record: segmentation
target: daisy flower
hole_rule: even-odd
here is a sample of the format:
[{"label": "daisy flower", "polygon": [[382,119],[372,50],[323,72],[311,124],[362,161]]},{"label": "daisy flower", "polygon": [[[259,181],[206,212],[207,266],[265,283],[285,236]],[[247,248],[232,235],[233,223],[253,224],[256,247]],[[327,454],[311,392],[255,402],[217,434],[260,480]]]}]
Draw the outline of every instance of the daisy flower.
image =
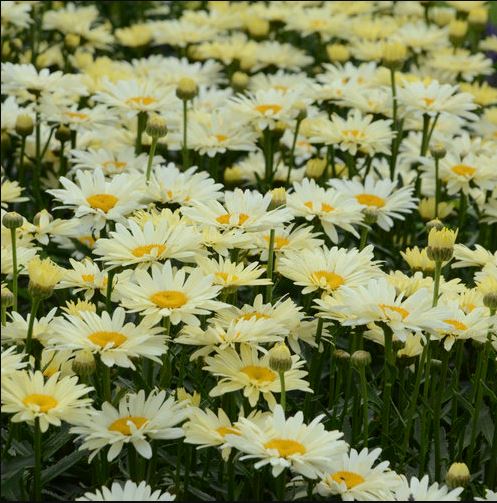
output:
[{"label": "daisy flower", "polygon": [[[222,378],[215,387],[211,389],[209,395],[214,397],[238,390],[243,390],[243,395],[248,399],[251,406],[255,408],[261,392],[268,405],[273,408],[276,403],[273,393],[281,393],[281,384],[277,374],[269,367],[269,354],[267,353],[260,357],[256,348],[241,344],[239,353],[231,347],[223,350],[217,350],[215,355],[204,358],[206,365],[203,369],[218,377]],[[299,369],[304,365],[304,361],[299,359],[298,355],[292,355],[292,367],[285,374],[285,385],[287,391],[296,390],[313,393],[303,378],[307,375],[306,371]]]},{"label": "daisy flower", "polygon": [[173,326],[183,321],[188,324],[199,326],[197,315],[209,314],[213,310],[219,309],[225,305],[221,302],[213,300],[223,287],[213,284],[213,276],[206,276],[198,269],[193,270],[187,278],[185,269],[173,269],[170,261],[166,261],[163,266],[153,265],[150,273],[144,270],[137,270],[132,275],[120,273],[115,289],[121,298],[121,305],[130,312],[138,312],[150,317],[150,321],[157,323],[164,317],[169,317]]},{"label": "daisy flower", "polygon": [[396,491],[395,498],[398,501],[459,501],[464,488],[460,487],[450,490],[446,485],[435,482],[431,485],[429,483],[429,476],[425,475],[422,480],[412,476],[409,482],[406,477],[401,475],[402,483]]},{"label": "daisy flower", "polygon": [[330,189],[326,190],[316,184],[315,180],[304,179],[301,183],[294,183],[294,192],[287,195],[287,206],[294,215],[304,217],[309,221],[316,217],[319,219],[326,233],[334,243],[338,243],[338,234],[335,227],[341,228],[357,237],[358,235],[352,224],[358,224],[363,221],[362,207],[354,198],[347,194],[336,190]]},{"label": "daisy flower", "polygon": [[290,279],[297,285],[306,287],[302,290],[303,295],[320,289],[328,293],[335,293],[344,285],[353,286],[366,283],[370,278],[380,274],[377,262],[373,260],[373,246],[369,245],[361,251],[354,249],[348,250],[336,247],[329,249],[325,247],[297,252],[290,251],[286,253],[278,260],[276,269],[281,275]]},{"label": "daisy flower", "polygon": [[324,143],[327,145],[337,145],[340,150],[347,152],[354,156],[359,152],[369,155],[373,155],[379,153],[389,154],[391,142],[394,135],[390,127],[392,120],[379,120],[373,121],[373,116],[369,115],[363,116],[359,110],[354,109],[345,120],[336,114],[333,115],[331,121],[323,121],[311,128],[307,134],[312,142]]},{"label": "daisy flower", "polygon": [[101,91],[97,92],[94,98],[96,101],[123,112],[128,116],[134,116],[141,112],[159,112],[162,110],[170,110],[179,106],[179,102],[170,89],[164,89],[151,79],[143,80],[123,80],[113,83],[105,77],[102,83]]},{"label": "daisy flower", "polygon": [[329,472],[319,483],[314,491],[324,497],[328,497],[339,494],[343,501],[392,500],[401,480],[398,474],[388,468],[389,462],[385,461],[373,466],[382,452],[380,447],[369,452],[365,447],[359,452],[352,448],[349,453],[343,453],[341,460],[336,462],[333,467],[333,471]]},{"label": "daisy flower", "polygon": [[358,177],[351,180],[342,180],[334,179],[329,181],[329,184],[341,193],[347,196],[354,197],[362,207],[372,209],[377,213],[378,219],[377,223],[384,230],[389,231],[394,225],[393,219],[404,220],[403,214],[410,213],[417,208],[417,199],[413,197],[414,188],[411,186],[406,186],[398,188],[397,183],[388,179],[380,180],[376,180],[372,175],[368,175],[362,183]]},{"label": "daisy flower", "polygon": [[125,444],[131,443],[138,453],[146,459],[150,459],[152,455],[152,449],[148,440],[169,440],[183,437],[183,429],[177,426],[188,417],[189,409],[186,401],[176,402],[173,397],[166,398],[166,391],[153,390],[146,398],[144,389],[136,393],[129,393],[120,400],[118,408],[114,408],[110,403],[106,402],[102,405],[102,409],[94,412],[90,418],[81,422],[75,427],[71,428],[71,433],[78,434],[83,441],[80,450],[88,450],[92,451],[89,457],[89,463],[99,451],[109,445],[107,460],[112,461],[118,456]]},{"label": "daisy flower", "polygon": [[164,203],[175,203],[188,206],[194,204],[198,201],[205,203],[220,199],[224,196],[221,190],[223,185],[215,182],[206,171],[201,171],[197,172],[198,168],[195,166],[189,168],[182,173],[172,162],[165,166],[158,166],[153,169],[150,184],[146,187],[148,197],[154,201]]},{"label": "daisy flower", "polygon": [[[2,343],[6,342],[19,344],[24,342],[27,336],[31,314],[27,314],[25,319],[19,312],[12,311],[10,314],[10,319],[5,326],[2,327],[1,334]],[[48,339],[53,333],[53,325],[57,307],[53,307],[46,316],[39,318],[34,318],[33,323],[32,336],[33,340],[38,340],[44,347],[46,344]]]},{"label": "daisy flower", "polygon": [[153,491],[151,487],[147,485],[144,480],[137,485],[134,481],[129,480],[123,485],[117,482],[113,482],[110,489],[104,486],[92,493],[88,492],[74,501],[175,501],[175,496],[166,491],[162,493],[160,490]]},{"label": "daisy flower", "polygon": [[347,444],[341,438],[344,434],[336,430],[327,432],[321,422],[324,416],[318,416],[310,424],[305,424],[303,420],[303,413],[299,412],[287,419],[280,405],[276,405],[272,414],[260,425],[247,418],[241,418],[234,425],[240,434],[226,434],[226,446],[234,447],[245,454],[240,459],[258,459],[254,466],[257,470],[266,465],[271,465],[273,477],[277,477],[285,468],[289,468],[294,472],[315,480],[322,473],[329,469],[330,464],[334,464],[347,449]]},{"label": "daisy flower", "polygon": [[267,278],[258,278],[267,271],[265,268],[259,266],[258,262],[252,262],[246,266],[243,262],[237,263],[221,257],[217,260],[203,257],[197,257],[196,261],[201,271],[206,275],[212,275],[214,284],[220,285],[224,288],[237,288],[241,286],[256,285],[264,285],[271,284],[271,280]]},{"label": "daisy flower", "polygon": [[143,197],[141,186],[136,177],[128,174],[120,174],[115,176],[110,180],[106,180],[101,169],[97,168],[93,172],[77,171],[76,176],[77,184],[64,177],[59,178],[64,189],[54,189],[46,191],[64,204],[60,207],[74,209],[76,218],[80,218],[84,221],[90,221],[97,230],[103,229],[107,220],[120,222],[124,221],[124,217],[133,211],[142,206],[141,201]]},{"label": "daisy flower", "polygon": [[94,249],[94,254],[100,256],[105,265],[110,269],[120,266],[126,266],[133,265],[139,268],[148,268],[151,264],[173,258],[180,261],[193,262],[193,258],[200,249],[200,236],[192,227],[181,224],[171,227],[166,219],[162,220],[156,223],[149,221],[142,227],[132,219],[126,221],[127,228],[119,222],[116,226],[116,230],[109,233],[109,238],[101,238],[97,240]]},{"label": "daisy flower", "polygon": [[269,342],[278,342],[283,340],[282,336],[286,331],[269,319],[263,318],[254,318],[233,320],[228,326],[224,328],[216,323],[209,324],[205,330],[196,326],[185,326],[174,340],[177,343],[201,347],[191,355],[191,360],[198,358],[200,356],[208,355],[217,349],[223,350],[229,347],[235,347],[236,343],[247,344],[259,348],[261,344]]},{"label": "daisy flower", "polygon": [[315,300],[324,317],[335,319],[340,319],[342,324],[355,326],[381,322],[386,323],[400,340],[405,340],[408,333],[427,330],[433,333],[438,329],[447,329],[447,324],[443,319],[449,318],[450,313],[447,308],[439,306],[432,308],[433,295],[429,290],[422,288],[406,299],[402,294],[398,295],[394,287],[388,282],[385,277],[370,280],[364,285],[358,285],[351,287],[346,285],[341,288],[339,297],[335,299],[327,297]]},{"label": "daisy flower", "polygon": [[16,203],[24,202],[30,199],[21,195],[25,189],[21,187],[17,181],[10,181],[3,177],[2,177],[0,193],[1,203],[1,208],[7,208],[9,204]]},{"label": "daisy flower", "polygon": [[272,200],[271,193],[262,194],[256,191],[236,189],[232,192],[226,192],[224,206],[215,200],[204,203],[196,200],[190,208],[182,208],[182,213],[193,221],[198,223],[217,227],[223,229],[239,228],[248,232],[265,230],[280,226],[293,218],[288,208],[280,207],[273,210],[268,210]]},{"label": "daisy flower", "polygon": [[488,264],[492,264],[497,265],[497,251],[492,254],[489,250],[487,250],[482,246],[478,244],[474,245],[475,249],[473,250],[462,244],[456,243],[454,246],[454,261],[451,266],[453,268],[476,267],[482,268]]},{"label": "daisy flower", "polygon": [[94,389],[78,383],[78,377],[61,377],[57,371],[45,381],[43,374],[39,371],[34,372],[19,371],[2,380],[2,412],[15,415],[11,418],[11,422],[28,422],[31,426],[38,417],[41,432],[45,432],[50,425],[60,426],[62,421],[74,424],[89,417],[89,406],[93,401],[89,398],[81,398]]},{"label": "daisy flower", "polygon": [[11,375],[17,371],[22,369],[28,365],[28,362],[23,361],[26,355],[23,353],[16,353],[16,346],[12,346],[4,350],[2,347],[1,354],[1,363],[0,368],[2,380],[7,377]]},{"label": "daisy flower", "polygon": [[254,247],[253,239],[253,235],[245,232],[241,229],[230,229],[224,231],[212,226],[208,226],[198,225],[197,230],[200,234],[200,238],[204,247],[212,249],[216,253],[224,257],[228,257],[231,249],[249,249]]},{"label": "daisy flower", "polygon": [[53,326],[54,334],[49,340],[49,345],[55,349],[88,350],[94,353],[98,353],[103,363],[109,367],[116,366],[135,369],[132,358],[143,357],[160,363],[159,356],[166,352],[165,338],[162,327],[155,327],[145,318],[137,325],[125,321],[126,312],[119,307],[114,310],[112,317],[105,311],[100,315],[90,311],[81,311],[78,316],[65,314],[65,319],[59,318],[55,321]]},{"label": "daisy flower", "polygon": [[432,116],[442,113],[462,117],[468,120],[473,120],[478,117],[471,110],[477,109],[477,105],[474,103],[472,94],[458,92],[458,86],[453,86],[449,84],[440,84],[437,80],[433,80],[426,84],[420,81],[414,82],[403,82],[401,86],[397,89],[397,99],[400,107],[405,107],[407,112],[418,112]]},{"label": "daisy flower", "polygon": [[100,270],[98,264],[94,263],[91,258],[87,257],[80,261],[69,259],[72,269],[66,269],[62,278],[56,289],[73,288],[73,292],[76,293],[83,291],[85,300],[90,300],[98,290],[105,296],[108,280],[108,274]]}]

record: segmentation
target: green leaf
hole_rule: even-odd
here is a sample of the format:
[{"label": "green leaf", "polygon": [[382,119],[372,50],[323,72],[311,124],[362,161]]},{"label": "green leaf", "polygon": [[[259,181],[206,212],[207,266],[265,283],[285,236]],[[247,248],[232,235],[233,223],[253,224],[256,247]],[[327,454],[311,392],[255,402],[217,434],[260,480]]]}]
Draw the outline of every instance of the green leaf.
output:
[{"label": "green leaf", "polygon": [[43,485],[47,483],[51,480],[60,475],[66,471],[82,459],[87,457],[87,452],[78,450],[65,457],[61,459],[53,465],[43,470],[41,476]]}]

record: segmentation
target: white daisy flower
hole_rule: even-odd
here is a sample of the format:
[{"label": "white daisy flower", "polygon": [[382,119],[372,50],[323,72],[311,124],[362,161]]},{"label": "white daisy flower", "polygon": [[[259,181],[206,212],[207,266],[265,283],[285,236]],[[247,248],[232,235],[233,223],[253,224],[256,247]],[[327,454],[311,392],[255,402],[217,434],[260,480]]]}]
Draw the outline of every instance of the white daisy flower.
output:
[{"label": "white daisy flower", "polygon": [[166,391],[153,390],[145,399],[145,391],[141,390],[137,393],[129,393],[122,398],[117,409],[107,402],[102,405],[102,410],[95,411],[89,419],[81,422],[75,427],[71,428],[71,433],[78,434],[83,441],[79,449],[92,451],[89,457],[89,463],[100,450],[109,445],[107,456],[108,461],[114,460],[119,454],[125,444],[131,443],[138,453],[146,459],[150,459],[152,455],[152,449],[148,440],[165,440],[181,438],[184,434],[182,428],[177,426],[188,417],[189,409],[186,401],[176,402],[173,397],[166,398]]},{"label": "white daisy flower", "polygon": [[7,377],[11,375],[17,371],[22,369],[28,365],[27,361],[23,361],[26,355],[23,353],[16,353],[16,346],[12,346],[4,350],[2,347],[1,354],[1,363],[0,368],[2,380]]},{"label": "white daisy flower", "polygon": [[406,186],[398,188],[397,183],[388,179],[376,180],[372,175],[368,175],[362,182],[358,177],[351,180],[345,180],[333,179],[329,181],[330,185],[346,196],[354,197],[363,208],[373,209],[378,215],[378,225],[384,230],[389,231],[394,225],[393,219],[404,220],[403,213],[410,213],[417,208],[417,199],[413,197],[414,187],[410,186]]},{"label": "white daisy flower", "polygon": [[396,491],[395,499],[398,501],[459,501],[464,488],[460,487],[450,490],[446,485],[435,482],[431,485],[429,485],[429,476],[425,475],[421,480],[412,476],[409,482],[405,476],[401,476],[402,483]]},{"label": "white daisy flower", "polygon": [[89,417],[89,406],[93,401],[89,398],[81,398],[94,389],[78,383],[78,377],[60,377],[60,373],[56,372],[46,380],[40,371],[33,372],[19,371],[12,374],[7,378],[2,380],[2,412],[15,415],[11,418],[11,422],[28,422],[31,426],[38,417],[41,432],[45,432],[50,425],[60,426],[62,421],[74,424]]},{"label": "white daisy flower", "polygon": [[101,271],[98,264],[94,263],[91,258],[87,257],[80,261],[69,259],[72,269],[65,269],[64,274],[60,282],[55,289],[73,288],[74,293],[84,291],[85,300],[90,300],[98,290],[104,295],[106,295],[108,280],[108,276],[107,272]]},{"label": "white daisy flower", "polygon": [[100,256],[102,260],[109,269],[116,267],[133,265],[139,268],[148,268],[151,264],[173,258],[180,261],[193,262],[193,258],[198,252],[200,248],[200,236],[192,227],[181,224],[170,226],[168,221],[164,219],[156,223],[148,221],[142,227],[132,219],[128,219],[126,223],[127,229],[124,225],[117,223],[115,231],[111,231],[108,238],[101,238],[96,241],[94,254]]},{"label": "white daisy flower", "polygon": [[21,195],[25,189],[19,185],[18,181],[10,181],[3,177],[2,176],[1,187],[1,196],[0,194],[2,208],[7,208],[9,204],[16,203],[24,202],[30,199]]},{"label": "white daisy flower", "polygon": [[120,222],[124,221],[124,217],[142,206],[141,202],[143,195],[142,185],[135,176],[124,174],[116,175],[110,180],[106,180],[101,169],[97,168],[92,172],[77,170],[76,175],[77,184],[64,177],[59,178],[64,189],[53,189],[47,191],[64,204],[61,208],[74,208],[76,218],[80,218],[84,221],[90,221],[98,231],[103,228],[107,220]]},{"label": "white daisy flower", "polygon": [[223,287],[213,284],[213,276],[206,276],[198,269],[193,270],[187,278],[185,269],[173,269],[170,261],[166,261],[163,266],[153,265],[150,273],[144,270],[137,270],[132,274],[122,273],[117,276],[118,280],[115,288],[120,297],[121,305],[130,312],[139,312],[149,317],[151,322],[157,323],[164,317],[169,317],[172,324],[175,325],[183,321],[188,324],[199,326],[197,315],[203,315],[225,306],[222,302],[213,300]]},{"label": "white daisy flower", "polygon": [[[10,319],[5,326],[2,327],[1,334],[2,343],[6,342],[19,344],[24,342],[27,336],[29,323],[31,314],[27,314],[25,318],[19,313],[14,311],[10,313]],[[50,336],[53,335],[53,325],[57,307],[52,308],[45,317],[35,318],[33,322],[32,336],[33,340],[38,340],[41,344],[45,346]]]},{"label": "white daisy flower", "polygon": [[226,434],[226,446],[234,447],[245,454],[240,459],[258,459],[254,466],[257,469],[269,464],[272,468],[272,477],[277,477],[285,468],[289,468],[294,472],[309,478],[314,479],[327,470],[333,464],[339,460],[341,455],[347,450],[347,444],[341,439],[344,434],[336,430],[327,432],[321,422],[323,415],[316,417],[310,424],[305,424],[303,420],[303,413],[299,412],[287,419],[280,405],[276,405],[272,414],[268,416],[262,425],[256,424],[248,418],[241,418],[233,426],[239,431],[239,435]]},{"label": "white daisy flower", "polygon": [[114,481],[110,489],[104,486],[92,493],[88,492],[74,501],[175,501],[175,496],[166,491],[162,493],[160,490],[153,491],[151,487],[147,485],[145,481],[140,482],[138,485],[129,479],[124,485]]},{"label": "white daisy flower", "polygon": [[88,350],[94,353],[98,353],[103,363],[109,367],[116,366],[135,369],[132,358],[144,357],[160,363],[159,356],[166,352],[167,348],[162,326],[156,327],[145,318],[137,325],[125,321],[126,312],[120,306],[114,310],[112,317],[105,311],[100,315],[90,311],[81,311],[78,316],[65,314],[65,319],[59,317],[53,324],[54,335],[49,340],[49,345],[55,349]]},{"label": "white daisy flower", "polygon": [[343,501],[393,500],[396,488],[400,485],[401,479],[397,473],[389,469],[389,461],[384,461],[374,466],[381,453],[380,447],[369,452],[365,447],[359,452],[352,448],[349,453],[343,454],[341,460],[335,462],[331,473],[328,469],[326,476],[319,482],[314,491],[325,497],[338,494]]},{"label": "white daisy flower", "polygon": [[[248,399],[251,406],[255,408],[261,392],[271,409],[276,403],[273,393],[281,393],[281,383],[277,373],[269,367],[269,352],[260,357],[256,348],[241,344],[239,353],[231,347],[221,350],[216,350],[216,354],[205,358],[206,365],[203,369],[222,379],[210,390],[209,395],[214,397],[238,390],[243,390],[243,395]],[[303,378],[307,375],[306,371],[299,369],[306,363],[296,355],[292,355],[292,367],[285,374],[285,386],[287,391],[296,390],[313,393]]]}]

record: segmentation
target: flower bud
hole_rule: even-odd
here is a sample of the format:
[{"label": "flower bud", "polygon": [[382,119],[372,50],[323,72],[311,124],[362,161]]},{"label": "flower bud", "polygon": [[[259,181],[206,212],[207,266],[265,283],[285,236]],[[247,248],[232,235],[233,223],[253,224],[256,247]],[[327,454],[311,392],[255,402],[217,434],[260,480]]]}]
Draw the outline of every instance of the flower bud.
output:
[{"label": "flower bud", "polygon": [[272,130],[272,135],[274,139],[279,140],[283,135],[287,127],[285,123],[281,121],[277,121],[274,125],[274,126]]},{"label": "flower bud", "polygon": [[241,92],[247,88],[249,81],[249,76],[245,73],[240,71],[236,71],[232,76],[231,79],[231,85],[235,91],[240,92]]},{"label": "flower bud", "polygon": [[332,62],[347,62],[350,58],[350,54],[349,50],[345,45],[341,44],[329,44],[326,46],[326,50],[329,60]]},{"label": "flower bud", "polygon": [[454,246],[457,235],[457,230],[455,231],[446,228],[438,229],[434,226],[429,233],[428,240],[427,255],[430,260],[441,262],[447,261],[451,259],[453,254]]},{"label": "flower bud", "polygon": [[5,308],[7,308],[13,306],[14,302],[14,296],[12,292],[6,287],[2,286],[1,291],[1,306]]},{"label": "flower bud", "polygon": [[196,391],[193,392],[193,394],[188,393],[185,388],[181,387],[176,389],[176,396],[177,400],[181,402],[186,400],[191,406],[198,407],[200,404],[201,399],[201,395]]},{"label": "flower bud", "polygon": [[488,11],[486,7],[482,7],[473,9],[469,12],[468,19],[469,24],[476,27],[481,28],[487,24],[488,16]]},{"label": "flower bud", "polygon": [[371,354],[369,352],[361,350],[357,350],[352,354],[350,358],[352,366],[359,368],[365,367],[371,364],[372,360]]},{"label": "flower bud", "polygon": [[483,296],[483,302],[486,307],[493,311],[497,310],[497,292],[493,293],[488,293]]},{"label": "flower bud", "polygon": [[177,86],[176,91],[176,96],[183,101],[187,101],[193,99],[198,93],[198,87],[196,83],[193,79],[186,77],[180,79]]},{"label": "flower bud", "polygon": [[309,178],[317,179],[321,177],[324,172],[327,163],[326,159],[322,158],[312,158],[307,161],[306,166],[305,175]]},{"label": "flower bud", "polygon": [[40,224],[41,219],[43,216],[47,216],[48,217],[48,221],[51,222],[53,221],[53,216],[46,210],[44,209],[37,213],[36,213],[33,219],[33,223],[35,226],[39,226]]},{"label": "flower bud", "polygon": [[236,166],[232,166],[234,167],[229,167],[225,169],[224,174],[224,181],[227,183],[237,183],[243,180],[244,179],[244,175],[243,171],[240,167]]},{"label": "flower bud", "polygon": [[22,216],[16,212],[8,212],[3,215],[2,222],[3,226],[9,229],[15,229],[21,227],[23,224],[24,220]]},{"label": "flower bud", "polygon": [[370,206],[363,208],[362,212],[364,215],[364,222],[368,225],[372,225],[376,223],[378,219],[379,213],[379,209],[375,207],[371,206]]},{"label": "flower bud", "polygon": [[292,365],[292,361],[291,354],[288,348],[283,341],[274,345],[269,352],[269,365],[272,370],[276,372],[285,372],[291,369]]},{"label": "flower bud", "polygon": [[431,221],[427,222],[426,227],[428,234],[434,228],[438,230],[440,230],[444,228],[445,227],[444,225],[439,219],[435,218],[436,219],[430,220]]},{"label": "flower bud", "polygon": [[57,129],[55,132],[55,138],[62,143],[64,143],[70,140],[71,138],[71,132],[70,128],[63,124],[61,124]]},{"label": "flower bud", "polygon": [[37,256],[28,262],[27,266],[29,277],[28,291],[33,298],[41,298],[41,299],[50,297],[56,284],[61,280],[64,274],[64,270],[48,258],[46,259],[41,259]]},{"label": "flower bud", "polygon": [[269,32],[270,26],[268,21],[264,19],[260,18],[251,18],[246,24],[247,31],[252,37],[258,39],[262,39],[266,38]]},{"label": "flower bud", "polygon": [[2,131],[1,134],[1,150],[4,151],[9,151],[11,147],[12,143],[9,135],[6,131]]},{"label": "flower bud", "polygon": [[78,376],[83,377],[87,377],[91,375],[95,372],[96,368],[96,364],[94,356],[90,350],[81,350],[77,351],[72,363],[72,369]]},{"label": "flower bud", "polygon": [[438,160],[444,158],[446,154],[446,149],[444,145],[442,144],[435,144],[431,147],[430,152],[433,158]]},{"label": "flower bud", "polygon": [[[418,210],[420,215],[423,220],[428,221],[434,219],[435,215],[435,197],[430,197],[428,198],[424,198],[420,200]],[[453,206],[452,203],[442,202],[438,202],[438,216],[441,218],[445,218],[451,214],[453,210]]]},{"label": "flower bud", "polygon": [[384,66],[394,69],[401,67],[403,62],[407,56],[407,49],[405,45],[401,43],[397,42],[386,43],[383,49],[383,53],[382,57]]},{"label": "flower bud", "polygon": [[455,19],[450,22],[449,27],[449,38],[452,43],[456,45],[463,41],[466,35],[468,28],[468,23],[465,21]]},{"label": "flower bud", "polygon": [[346,351],[341,349],[337,349],[333,352],[333,356],[339,360],[341,360],[346,361],[350,359],[350,354]]},{"label": "flower bud", "polygon": [[460,463],[456,462],[452,463],[446,475],[446,482],[448,486],[452,489],[458,487],[466,487],[470,480],[470,473],[468,468],[465,463]]},{"label": "flower bud", "polygon": [[34,122],[31,116],[27,114],[19,114],[16,120],[15,127],[16,132],[19,136],[23,137],[31,135],[34,129]]},{"label": "flower bud", "polygon": [[275,208],[286,204],[286,199],[287,195],[286,190],[283,186],[278,188],[272,189],[271,193],[272,199],[271,204],[271,208]]},{"label": "flower bud", "polygon": [[150,136],[154,138],[160,138],[166,136],[168,129],[164,118],[157,114],[152,114],[148,119],[146,126],[146,133]]},{"label": "flower bud", "polygon": [[75,51],[79,46],[81,41],[81,39],[80,35],[73,33],[69,33],[65,35],[64,40],[64,45],[67,50],[71,53]]}]

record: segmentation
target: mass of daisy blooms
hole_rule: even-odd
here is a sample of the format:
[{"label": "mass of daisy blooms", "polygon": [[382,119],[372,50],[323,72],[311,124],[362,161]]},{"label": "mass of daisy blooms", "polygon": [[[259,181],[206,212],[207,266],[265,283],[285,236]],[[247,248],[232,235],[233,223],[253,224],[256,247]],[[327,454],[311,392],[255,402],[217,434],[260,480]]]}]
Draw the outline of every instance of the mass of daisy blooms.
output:
[{"label": "mass of daisy blooms", "polygon": [[497,3],[482,1],[145,1],[128,2],[1,1],[1,458],[1,499],[9,501],[497,501]]}]

